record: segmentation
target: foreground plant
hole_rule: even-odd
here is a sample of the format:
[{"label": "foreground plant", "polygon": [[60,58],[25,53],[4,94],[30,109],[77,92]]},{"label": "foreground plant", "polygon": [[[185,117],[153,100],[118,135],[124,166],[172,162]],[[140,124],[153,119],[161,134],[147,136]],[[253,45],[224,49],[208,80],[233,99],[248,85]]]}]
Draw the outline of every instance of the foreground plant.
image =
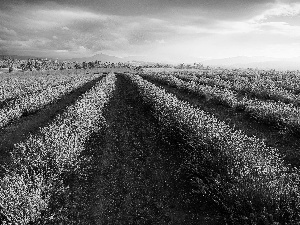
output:
[{"label": "foreground plant", "polygon": [[109,100],[115,88],[115,82],[116,78],[114,74],[110,74],[95,85],[90,91],[86,93],[73,105],[68,108],[62,115],[58,115],[50,125],[40,130],[40,134],[35,136],[31,136],[24,142],[17,144],[13,150],[11,162],[7,167],[7,171],[4,177],[0,182],[0,218],[2,218],[4,224],[27,224],[31,222],[35,222],[47,215],[49,221],[54,217],[47,212],[52,199],[58,192],[63,193],[68,187],[64,187],[64,176],[78,167],[79,160],[78,159],[90,134],[104,126],[105,121],[102,115],[102,111],[105,105]]},{"label": "foreground plant", "polygon": [[263,141],[255,137],[249,137],[238,130],[234,130],[208,113],[193,107],[189,104],[179,100],[173,95],[144,80],[140,76],[126,75],[138,89],[146,104],[151,106],[156,117],[166,131],[173,130],[183,136],[182,150],[185,160],[181,167],[194,187],[194,193],[218,205],[232,223],[242,224],[257,223],[265,224],[279,222],[287,224],[300,221],[299,215],[300,207],[300,192],[299,187],[300,177],[299,172],[286,166],[277,149],[266,146]]},{"label": "foreground plant", "polygon": [[91,75],[82,76],[78,75],[74,75],[69,77],[65,77],[65,79],[59,79],[61,83],[55,83],[55,85],[49,85],[43,89],[41,86],[39,91],[31,91],[15,98],[14,100],[9,102],[6,106],[0,109],[0,128],[5,126],[9,124],[10,122],[19,118],[25,113],[33,112],[42,108],[46,105],[51,103],[55,101],[65,95],[69,93],[90,81],[96,79],[100,77],[100,75]]},{"label": "foreground plant", "polygon": [[224,106],[239,110],[243,110],[247,113],[253,118],[261,122],[279,127],[288,129],[292,133],[299,133],[300,129],[300,112],[298,107],[291,103],[288,104],[281,101],[264,100],[253,98],[246,96],[239,100],[236,92],[226,88],[221,88],[217,86],[203,85],[198,84],[193,81],[183,81],[169,74],[153,74],[142,74],[141,76],[152,81],[157,81],[164,84],[177,88],[180,90],[195,94],[200,97],[204,97],[208,101],[224,105]]}]

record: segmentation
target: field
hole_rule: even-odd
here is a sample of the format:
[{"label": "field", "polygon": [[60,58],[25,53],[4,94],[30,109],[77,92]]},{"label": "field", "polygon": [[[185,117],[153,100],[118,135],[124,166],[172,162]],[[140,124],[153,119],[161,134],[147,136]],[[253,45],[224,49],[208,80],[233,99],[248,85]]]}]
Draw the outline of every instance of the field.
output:
[{"label": "field", "polygon": [[220,70],[216,71],[147,69],[138,72],[127,69],[93,69],[7,75],[0,75],[0,145],[1,156],[0,205],[0,224],[205,224],[300,224],[300,219],[300,159],[300,75],[296,72],[281,72]]}]

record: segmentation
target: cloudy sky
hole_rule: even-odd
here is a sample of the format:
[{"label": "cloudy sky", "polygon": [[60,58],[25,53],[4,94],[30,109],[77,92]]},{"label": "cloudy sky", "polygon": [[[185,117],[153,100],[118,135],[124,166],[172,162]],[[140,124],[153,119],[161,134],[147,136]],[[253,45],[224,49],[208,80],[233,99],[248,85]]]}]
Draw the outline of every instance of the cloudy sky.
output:
[{"label": "cloudy sky", "polygon": [[0,9],[0,54],[11,54],[70,58],[74,57],[89,56],[99,53],[103,53],[122,57],[136,55],[151,57],[158,60],[198,58],[218,58],[240,56],[260,56],[284,58],[300,57],[300,0],[89,0],[62,0],[1,0]]}]

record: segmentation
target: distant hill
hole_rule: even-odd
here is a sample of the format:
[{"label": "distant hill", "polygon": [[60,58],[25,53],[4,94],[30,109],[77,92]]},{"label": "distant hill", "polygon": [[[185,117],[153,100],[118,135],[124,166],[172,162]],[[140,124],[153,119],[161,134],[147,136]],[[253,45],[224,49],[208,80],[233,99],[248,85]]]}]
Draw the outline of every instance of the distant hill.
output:
[{"label": "distant hill", "polygon": [[207,60],[203,61],[203,63],[208,64],[214,66],[222,65],[225,66],[229,66],[237,64],[242,64],[258,62],[272,61],[273,59],[274,58],[260,57],[250,57],[242,56],[239,56],[235,57],[227,58],[215,59]]},{"label": "distant hill", "polygon": [[281,60],[283,61],[275,61],[257,62],[245,64],[239,64],[235,65],[235,67],[246,68],[252,68],[267,69],[286,70],[300,70],[300,61],[287,61]]},{"label": "distant hill", "polygon": [[[99,61],[106,62],[116,63],[121,62],[133,62],[139,65],[149,64],[154,63],[165,63],[176,64],[184,62],[187,63],[199,62],[206,66],[220,67],[227,68],[252,68],[265,69],[288,70],[300,70],[300,57],[286,59],[282,59],[266,57],[252,57],[240,56],[228,58],[214,59],[209,60],[201,58],[189,57],[182,61],[181,57],[175,55],[170,58],[166,58],[163,60],[157,60],[157,58],[153,56],[130,56],[122,58],[120,57],[112,56],[100,53],[90,57],[74,58],[64,60],[83,62]],[[31,58],[46,58],[50,59],[52,58],[46,57],[23,56],[13,55],[0,55],[0,59],[8,56],[15,59],[25,60]]]},{"label": "distant hill", "polygon": [[232,68],[251,68],[266,69],[287,70],[300,70],[300,57],[287,59],[282,59],[263,57],[250,57],[241,56],[237,57],[228,58],[220,59],[215,59],[202,61],[202,63],[206,66],[216,66]]},{"label": "distant hill", "polygon": [[128,61],[136,61],[154,63],[175,64],[179,64],[183,63],[188,64],[198,63],[206,59],[202,58],[194,57],[191,56],[187,57],[182,57],[184,56],[173,54],[175,55],[169,56],[161,56],[161,55],[157,57],[153,56],[131,56],[123,58],[126,59]]},{"label": "distant hill", "polygon": [[156,59],[158,58],[154,56],[139,55],[135,56],[131,56],[120,58],[122,57],[111,56],[104,54],[97,54],[95,55],[90,57],[74,58],[68,60],[73,61],[84,62],[95,61],[110,62],[114,63],[119,62],[138,62],[143,63],[141,62],[150,63],[171,63],[169,64],[178,63],[184,63],[182,62],[189,63],[199,62],[204,59],[201,59],[193,57],[189,57],[182,59],[182,57],[174,55],[173,57],[160,57],[159,56],[160,60]]},{"label": "distant hill", "polygon": [[122,62],[126,62],[127,60],[123,58],[120,58],[115,56],[111,56],[104,54],[96,54],[96,55],[89,57],[75,58],[69,59],[67,59],[71,61],[86,62],[96,61],[109,62],[113,63]]},{"label": "distant hill", "polygon": [[120,62],[131,62],[135,61],[144,62],[156,62],[152,60],[145,56],[130,56],[122,58],[120,57],[112,56],[104,54],[100,53],[102,54],[97,54],[93,56],[90,57],[74,58],[68,60],[72,61],[85,62],[98,61],[115,63]]},{"label": "distant hill", "polygon": [[25,56],[11,55],[0,55],[0,59],[2,59],[8,57],[12,58],[13,59],[24,60],[31,59],[42,58],[40,57],[29,56]]}]

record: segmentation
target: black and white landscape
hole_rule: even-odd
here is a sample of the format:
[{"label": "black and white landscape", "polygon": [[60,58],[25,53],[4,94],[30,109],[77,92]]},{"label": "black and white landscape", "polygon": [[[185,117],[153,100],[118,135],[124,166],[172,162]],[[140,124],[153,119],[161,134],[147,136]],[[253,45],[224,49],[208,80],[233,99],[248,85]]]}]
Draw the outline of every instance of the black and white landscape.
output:
[{"label": "black and white landscape", "polygon": [[116,225],[123,224],[244,225],[300,225],[300,4],[299,0],[88,0],[2,0],[0,4],[0,224],[7,225],[53,224]]}]

